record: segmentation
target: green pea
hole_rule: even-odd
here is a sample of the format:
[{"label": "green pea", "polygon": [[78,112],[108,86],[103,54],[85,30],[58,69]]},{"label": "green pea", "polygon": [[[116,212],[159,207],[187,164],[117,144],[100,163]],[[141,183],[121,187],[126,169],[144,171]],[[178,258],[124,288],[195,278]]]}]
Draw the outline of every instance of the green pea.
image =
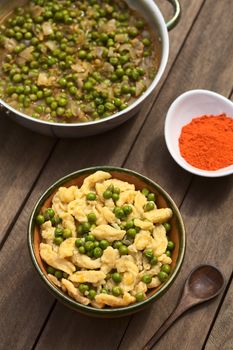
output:
[{"label": "green pea", "polygon": [[32,37],[32,33],[28,32],[24,34],[24,36],[26,40],[30,40]]},{"label": "green pea", "polygon": [[78,248],[84,245],[85,241],[83,238],[78,238],[77,240],[76,238],[75,244],[77,248]]},{"label": "green pea", "polygon": [[131,238],[135,238],[135,237],[137,233],[135,229],[133,228],[131,228],[127,230],[127,235]]},{"label": "green pea", "polygon": [[104,250],[109,246],[109,242],[106,240],[101,240],[99,243],[100,248]]},{"label": "green pea", "polygon": [[63,275],[62,271],[56,270],[54,274],[57,279],[61,279],[63,276]]},{"label": "green pea", "polygon": [[132,207],[129,205],[124,205],[123,208],[124,213],[126,216],[130,214],[131,212],[132,214]]},{"label": "green pea", "polygon": [[156,256],[153,256],[151,260],[150,259],[150,263],[152,266],[157,264],[158,260]]},{"label": "green pea", "polygon": [[92,241],[89,241],[85,242],[84,246],[86,251],[88,251],[86,252],[90,251],[94,249],[94,243]]},{"label": "green pea", "polygon": [[36,18],[34,19],[36,23],[42,23],[43,21],[43,17],[41,16],[36,16],[38,17],[34,17]]},{"label": "green pea", "polygon": [[141,191],[142,194],[147,197],[149,194],[149,190],[147,188],[143,188]]},{"label": "green pea", "polygon": [[124,218],[125,214],[122,208],[118,207],[115,207],[115,208],[114,212],[116,217],[119,219],[120,219]]},{"label": "green pea", "polygon": [[133,69],[131,74],[132,80],[133,78],[136,82],[139,78],[139,74],[137,70],[135,69]]},{"label": "green pea", "polygon": [[113,245],[114,249],[118,249],[124,244],[120,241],[115,241]]},{"label": "green pea", "polygon": [[129,35],[132,37],[136,37],[138,34],[138,29],[135,27],[130,27],[128,31]]},{"label": "green pea", "polygon": [[54,244],[59,245],[63,242],[63,238],[61,237],[55,237],[54,240]]},{"label": "green pea", "polygon": [[107,45],[109,47],[114,46],[114,41],[111,37],[109,40],[108,38]]},{"label": "green pea", "polygon": [[137,19],[136,26],[138,29],[143,29],[145,25],[144,21],[140,19],[138,21]]},{"label": "green pea", "polygon": [[170,265],[166,264],[165,264],[161,266],[161,271],[164,272],[168,274],[170,273],[171,269]]},{"label": "green pea", "polygon": [[149,38],[145,38],[141,40],[143,41],[142,42],[144,46],[150,46],[151,42]]},{"label": "green pea", "polygon": [[54,275],[55,273],[55,269],[53,267],[49,266],[48,265],[47,269],[46,269],[48,274],[50,274]]},{"label": "green pea", "polygon": [[54,16],[54,19],[59,22],[61,22],[63,20],[64,16],[62,12],[56,12]]},{"label": "green pea", "polygon": [[136,297],[136,301],[139,302],[143,301],[145,296],[144,297],[144,293],[143,292],[139,292],[134,296]]},{"label": "green pea", "polygon": [[122,291],[120,287],[114,286],[112,289],[112,294],[115,296],[120,296],[122,293]]},{"label": "green pea", "polygon": [[100,292],[100,293],[107,294],[108,294],[108,290],[106,288],[102,288]]},{"label": "green pea", "polygon": [[166,272],[160,271],[162,272],[159,272],[157,276],[158,276],[159,280],[162,282],[166,281],[168,278],[168,274]]},{"label": "green pea", "polygon": [[148,259],[152,259],[154,256],[153,250],[152,249],[148,249],[143,252],[144,256],[148,258]]},{"label": "green pea", "polygon": [[112,196],[113,201],[115,202],[119,200],[119,194],[115,193],[113,193]]},{"label": "green pea", "polygon": [[99,37],[100,40],[104,43],[106,43],[107,42],[109,38],[107,34],[105,33],[101,33]]},{"label": "green pea", "polygon": [[59,237],[63,236],[63,232],[64,232],[63,228],[59,227],[56,227],[54,234],[55,234],[55,237]]},{"label": "green pea", "polygon": [[94,257],[97,258],[101,257],[103,253],[102,249],[99,247],[95,247],[97,248],[94,248],[93,254],[94,252]]},{"label": "green pea", "polygon": [[84,222],[82,225],[82,229],[84,233],[86,233],[90,231],[91,225],[89,222]]},{"label": "green pea", "polygon": [[116,272],[112,274],[112,278],[115,283],[120,283],[122,280],[122,276],[117,272]]},{"label": "green pea", "polygon": [[53,209],[52,208],[48,208],[46,209],[44,214],[45,218],[48,218],[49,219],[54,217],[55,213]]},{"label": "green pea", "polygon": [[58,107],[56,111],[57,115],[59,116],[63,116],[65,112],[65,109],[61,107]]},{"label": "green pea", "polygon": [[167,250],[172,251],[174,249],[175,245],[173,241],[168,241],[167,248]]},{"label": "green pea", "polygon": [[109,61],[113,66],[114,64],[114,66],[118,64],[118,58],[116,57],[110,57]]},{"label": "green pea", "polygon": [[105,109],[108,111],[114,111],[115,109],[115,108],[114,104],[110,103],[111,102],[106,102],[105,105]]},{"label": "green pea", "polygon": [[72,233],[71,229],[67,228],[65,228],[63,232],[63,238],[66,239],[72,237]]},{"label": "green pea", "polygon": [[155,201],[155,194],[153,193],[149,193],[147,197],[148,201]]},{"label": "green pea", "polygon": [[119,78],[123,76],[124,74],[124,70],[121,68],[117,68],[115,72],[116,74]]},{"label": "green pea", "polygon": [[150,201],[149,203],[148,201],[144,207],[145,212],[146,211],[150,211],[154,209],[155,207],[155,206],[154,202]]},{"label": "green pea", "polygon": [[36,222],[38,225],[42,225],[45,221],[45,219],[43,215],[42,214],[38,214],[40,215],[37,215],[36,220]]},{"label": "green pea", "polygon": [[52,110],[56,110],[58,106],[58,105],[56,101],[52,101],[54,102],[51,102],[50,107]]},{"label": "green pea", "polygon": [[122,244],[119,248],[119,251],[120,255],[127,255],[128,254],[128,250],[127,246],[126,246]]},{"label": "green pea", "polygon": [[61,224],[63,220],[61,220],[63,219],[57,216],[53,219],[55,219],[55,223],[56,225]]},{"label": "green pea", "polygon": [[136,93],[136,88],[137,87],[133,86],[131,87],[130,88],[130,92],[132,96],[133,94],[133,97]]},{"label": "green pea", "polygon": [[95,223],[97,219],[96,214],[92,212],[88,214],[87,217],[88,221],[91,223]]},{"label": "green pea", "polygon": [[59,98],[58,100],[58,104],[61,108],[62,107],[66,106],[68,102],[67,99],[63,98]]},{"label": "green pea", "polygon": [[171,224],[167,222],[165,223],[163,223],[164,229],[165,227],[166,232],[169,232],[171,229]]},{"label": "green pea", "polygon": [[171,251],[168,250],[164,253],[169,257],[171,257]]},{"label": "green pea", "polygon": [[125,84],[123,86],[122,84],[121,91],[123,94],[128,94],[130,91],[130,86]]},{"label": "green pea", "polygon": [[128,230],[134,227],[134,221],[132,220],[128,220],[130,221],[127,221],[125,225],[125,229]]},{"label": "green pea", "polygon": [[90,234],[88,234],[85,238],[86,241],[95,242],[95,238],[94,235]]},{"label": "green pea", "polygon": [[85,254],[86,251],[84,246],[80,246],[78,249],[80,254]]},{"label": "green pea", "polygon": [[86,199],[89,201],[93,201],[96,200],[96,194],[92,192],[91,192],[86,195]]},{"label": "green pea", "polygon": [[120,63],[123,64],[127,63],[129,60],[129,55],[124,55],[120,57]]},{"label": "green pea", "polygon": [[18,83],[22,81],[22,76],[19,74],[15,74],[12,79],[15,83]]},{"label": "green pea", "polygon": [[152,276],[151,276],[147,274],[143,275],[142,279],[141,277],[142,282],[146,283],[147,284],[151,283],[152,279]]},{"label": "green pea", "polygon": [[90,289],[88,294],[88,298],[92,300],[95,298],[96,294],[97,294],[95,290],[91,289]]},{"label": "green pea", "polygon": [[[100,244],[97,240],[96,242],[95,240],[94,245],[95,248],[100,246]],[[103,249],[102,246],[101,248]]]},{"label": "green pea", "polygon": [[106,190],[105,192],[104,190],[103,197],[106,199],[112,198],[112,192],[108,190]]},{"label": "green pea", "polygon": [[87,52],[83,50],[80,50],[78,54],[78,57],[81,59],[85,59],[87,55]]},{"label": "green pea", "polygon": [[59,81],[58,81],[61,86],[64,87],[67,85],[67,80],[64,78],[60,78]]},{"label": "green pea", "polygon": [[78,90],[75,86],[71,86],[69,89],[69,91],[72,95],[76,95],[78,91]]},{"label": "green pea", "polygon": [[83,294],[89,290],[89,286],[86,284],[79,284],[78,288],[81,293]]},{"label": "green pea", "polygon": [[104,111],[105,111],[105,109],[104,105],[99,105],[97,109],[97,111],[99,115],[103,115]]},{"label": "green pea", "polygon": [[23,36],[24,35],[20,32],[17,32],[15,35],[16,40],[20,41],[21,39],[22,41]]}]

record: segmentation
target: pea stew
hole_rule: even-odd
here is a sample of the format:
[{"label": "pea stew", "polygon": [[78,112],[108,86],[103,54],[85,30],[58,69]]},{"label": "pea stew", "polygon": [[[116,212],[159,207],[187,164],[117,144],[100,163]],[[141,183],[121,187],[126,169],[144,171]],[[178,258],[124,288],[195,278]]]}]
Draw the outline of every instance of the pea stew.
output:
[{"label": "pea stew", "polygon": [[129,8],[125,2],[110,0],[61,0],[57,1],[35,0],[30,2],[24,7],[17,8],[0,24],[0,98],[16,109],[28,115],[48,122],[75,123],[92,121],[107,117],[124,109],[142,95],[154,78],[159,67],[161,46],[159,36],[150,29],[145,21]]}]

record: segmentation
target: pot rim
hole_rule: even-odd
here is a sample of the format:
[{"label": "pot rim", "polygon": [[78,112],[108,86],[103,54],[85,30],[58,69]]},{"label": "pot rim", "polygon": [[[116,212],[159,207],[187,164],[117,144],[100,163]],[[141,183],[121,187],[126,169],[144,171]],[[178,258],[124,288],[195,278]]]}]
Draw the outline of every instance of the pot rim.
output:
[{"label": "pot rim", "polygon": [[[169,289],[176,278],[183,262],[185,253],[186,243],[186,232],[182,217],[178,208],[173,200],[167,192],[158,184],[147,177],[136,172],[135,171],[124,168],[112,166],[94,166],[73,172],[61,178],[51,185],[40,197],[37,201],[30,216],[28,228],[28,245],[31,259],[36,270],[49,291],[58,299],[76,311],[79,311],[89,315],[102,317],[100,316],[120,316],[130,314],[138,311],[156,300],[161,296]],[[122,172],[137,177],[145,183],[154,187],[164,197],[171,207],[178,220],[180,235],[180,245],[176,265],[169,278],[156,293],[155,293],[142,302],[132,304],[125,307],[121,307],[108,309],[97,309],[77,302],[53,285],[42,271],[37,261],[34,251],[34,233],[35,221],[34,219],[45,201],[58,187],[72,179],[85,174],[88,175],[99,170],[112,172],[115,171]]]},{"label": "pot rim", "polygon": [[19,115],[30,122],[33,122],[39,125],[58,127],[66,128],[75,127],[82,127],[103,124],[103,122],[107,122],[125,115],[142,103],[152,92],[155,88],[160,80],[163,74],[167,64],[169,53],[169,38],[166,24],[163,16],[160,10],[153,0],[142,0],[150,10],[152,12],[155,14],[157,23],[156,22],[157,29],[161,37],[162,47],[161,61],[159,67],[158,71],[154,79],[150,85],[144,93],[130,105],[125,109],[110,116],[100,120],[87,122],[83,123],[67,123],[49,122],[34,118],[12,107],[7,103],[0,99],[0,108],[1,105],[13,113]]}]

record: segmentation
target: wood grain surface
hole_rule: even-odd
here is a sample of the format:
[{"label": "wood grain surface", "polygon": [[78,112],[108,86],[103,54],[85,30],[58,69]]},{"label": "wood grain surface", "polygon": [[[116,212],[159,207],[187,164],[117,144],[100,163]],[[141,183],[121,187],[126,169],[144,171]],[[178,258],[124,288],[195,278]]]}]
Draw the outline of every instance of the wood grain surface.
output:
[{"label": "wood grain surface", "polygon": [[232,324],[233,316],[233,307],[232,309],[233,301],[233,283],[232,280],[223,304],[220,310],[219,314],[212,330],[209,336],[208,340],[204,349],[207,350],[219,350],[217,349],[226,350],[232,350],[233,346],[233,322]]},{"label": "wood grain surface", "polygon": [[[120,127],[105,134],[78,140],[56,140],[38,135],[12,123],[5,114],[0,117],[0,153],[1,165],[0,180],[2,199],[0,203],[1,214],[0,228],[2,244],[0,255],[0,315],[0,350],[31,350],[101,349],[139,350],[166,318],[174,307],[183,283],[190,270],[197,264],[204,262],[216,264],[223,272],[228,282],[232,271],[232,201],[233,195],[232,176],[218,179],[206,179],[192,176],[177,166],[168,153],[164,142],[163,131],[165,115],[170,103],[181,93],[192,88],[208,88],[229,97],[232,90],[233,46],[232,26],[233,8],[231,0],[220,1],[210,0],[182,0],[183,12],[180,24],[169,34],[171,43],[168,66],[163,78],[147,106],[134,118]],[[32,208],[40,194],[52,183],[60,177],[70,172],[93,165],[115,165],[133,169],[148,176],[166,188],[180,207],[186,224],[188,244],[185,260],[181,272],[171,289],[150,308],[136,315],[114,320],[99,320],[86,317],[72,311],[54,300],[41,283],[33,268],[28,254],[26,233],[28,220]],[[180,319],[158,344],[155,349],[201,350],[206,343],[206,350],[219,349],[219,334],[232,316],[232,287],[225,294],[214,301],[193,310]],[[170,17],[171,7],[164,4],[164,0],[160,0],[161,7],[166,18]],[[230,349],[232,335],[230,331],[225,330],[226,342],[223,349]],[[223,302],[222,308],[217,312]]]}]

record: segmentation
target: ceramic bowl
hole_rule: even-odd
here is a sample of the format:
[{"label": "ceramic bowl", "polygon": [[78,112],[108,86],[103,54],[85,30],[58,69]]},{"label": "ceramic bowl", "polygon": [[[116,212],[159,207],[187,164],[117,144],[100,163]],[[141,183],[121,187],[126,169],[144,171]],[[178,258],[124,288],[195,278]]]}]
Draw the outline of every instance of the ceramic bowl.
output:
[{"label": "ceramic bowl", "polygon": [[[90,316],[105,317],[115,317],[128,315],[140,311],[163,295],[171,286],[177,276],[184,258],[185,248],[185,242],[186,238],[184,224],[179,210],[174,202],[167,192],[160,186],[151,180],[133,171],[121,168],[111,167],[94,167],[77,171],[60,179],[45,191],[36,203],[31,215],[29,222],[28,233],[28,240],[30,255],[37,272],[45,285],[54,296],[66,305],[75,310]],[[130,305],[126,307],[97,309],[90,306],[86,306],[79,303],[74,300],[57,288],[48,280],[45,266],[40,257],[39,252],[39,246],[41,239],[39,231],[39,227],[35,224],[35,219],[41,209],[51,206],[52,197],[60,186],[67,186],[76,185],[80,186],[85,178],[98,170],[103,170],[111,173],[113,177],[131,183],[135,184],[135,188],[139,190],[146,186],[152,192],[156,193],[158,199],[157,201],[158,207],[170,207],[173,211],[173,217],[171,221],[172,229],[169,234],[169,238],[175,242],[175,248],[172,253],[172,271],[168,280],[157,288],[152,290],[147,295],[147,299],[141,302]]]},{"label": "ceramic bowl", "polygon": [[214,92],[206,90],[190,90],[179,96],[171,105],[167,113],[165,124],[165,140],[169,151],[174,160],[183,168],[193,174],[206,177],[219,177],[233,174],[233,165],[218,170],[212,171],[199,169],[191,165],[181,156],[179,148],[179,138],[181,133],[182,127],[190,123],[193,118],[203,115],[218,115],[223,113],[233,118],[233,103],[223,96]]},{"label": "ceramic bowl", "polygon": [[[84,123],[52,123],[33,118],[30,116],[18,111],[2,100],[0,98],[0,104],[6,111],[11,119],[25,127],[42,134],[63,138],[74,138],[95,135],[109,130],[123,123],[136,114],[145,104],[148,98],[152,93],[158,84],[163,74],[167,63],[169,51],[169,44],[168,29],[172,29],[178,21],[180,16],[180,9],[179,0],[168,0],[172,4],[175,10],[175,13],[172,19],[166,24],[164,19],[158,7],[153,0],[140,0],[136,1],[132,0],[125,0],[129,7],[142,15],[150,25],[151,29],[157,33],[158,33],[161,39],[162,47],[160,66],[156,75],[151,84],[142,96],[141,96],[124,110],[102,119]],[[0,0],[0,23],[3,18],[16,7],[26,3],[28,0],[14,0],[10,1],[4,0]]]}]

